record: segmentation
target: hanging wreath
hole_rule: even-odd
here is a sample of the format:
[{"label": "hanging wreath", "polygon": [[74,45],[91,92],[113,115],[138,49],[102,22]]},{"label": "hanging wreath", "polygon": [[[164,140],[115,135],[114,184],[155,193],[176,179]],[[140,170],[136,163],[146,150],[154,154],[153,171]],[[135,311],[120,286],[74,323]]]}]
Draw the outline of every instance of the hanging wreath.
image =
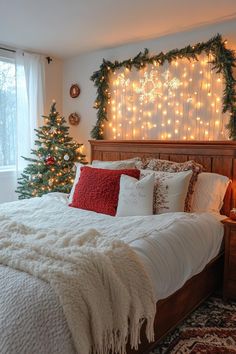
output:
[{"label": "hanging wreath", "polygon": [[142,69],[149,64],[156,64],[163,65],[166,61],[169,63],[178,59],[187,59],[191,62],[193,60],[198,61],[198,56],[204,53],[208,55],[212,55],[213,59],[209,62],[212,64],[212,69],[223,76],[225,87],[223,92],[222,105],[222,114],[227,112],[231,115],[229,121],[226,127],[229,131],[229,136],[232,140],[236,140],[236,81],[233,76],[233,68],[236,67],[236,60],[235,53],[233,50],[226,48],[226,41],[223,41],[221,35],[218,34],[207,42],[199,43],[193,46],[189,45],[181,49],[174,49],[164,54],[163,52],[153,56],[149,56],[149,52],[147,48],[132,59],[125,60],[121,62],[116,61],[114,62],[106,61],[104,58],[99,70],[94,72],[91,78],[97,88],[97,97],[94,104],[94,108],[97,109],[97,121],[91,132],[91,137],[95,139],[103,139],[103,132],[104,122],[108,120],[107,115],[107,105],[111,95],[109,88],[109,74],[120,68],[127,68],[130,70],[135,67],[138,70]]}]

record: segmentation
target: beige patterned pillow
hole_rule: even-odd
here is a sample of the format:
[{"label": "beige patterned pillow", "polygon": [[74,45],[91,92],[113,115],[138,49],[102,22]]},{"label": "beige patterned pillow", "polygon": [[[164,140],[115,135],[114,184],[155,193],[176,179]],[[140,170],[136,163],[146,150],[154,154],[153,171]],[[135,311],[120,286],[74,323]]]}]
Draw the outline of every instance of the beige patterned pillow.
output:
[{"label": "beige patterned pillow", "polygon": [[141,170],[141,182],[144,177],[151,175],[154,175],[154,181],[153,208],[153,214],[160,214],[170,212],[183,212],[185,207],[185,202],[189,184],[192,174],[191,170],[187,171],[183,171],[175,173],[159,171],[147,170]]},{"label": "beige patterned pillow", "polygon": [[185,206],[184,211],[190,212],[191,208],[191,203],[194,190],[194,187],[196,183],[198,175],[203,170],[203,166],[199,164],[192,160],[191,160],[181,163],[166,160],[147,158],[145,158],[139,166],[143,169],[148,169],[156,171],[171,172],[178,172],[192,170],[192,177],[191,177],[185,202]]}]

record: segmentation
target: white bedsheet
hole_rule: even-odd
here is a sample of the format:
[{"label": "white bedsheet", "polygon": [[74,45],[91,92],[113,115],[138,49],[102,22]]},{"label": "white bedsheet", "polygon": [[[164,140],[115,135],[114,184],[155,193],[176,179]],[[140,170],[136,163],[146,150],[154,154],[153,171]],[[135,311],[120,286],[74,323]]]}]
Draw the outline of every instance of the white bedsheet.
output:
[{"label": "white bedsheet", "polygon": [[147,238],[136,240],[130,244],[142,260],[149,275],[152,281],[154,291],[158,300],[168,297],[184,285],[186,281],[203,270],[206,265],[219,253],[222,242],[224,230],[223,226],[219,221],[226,217],[217,214],[199,213],[196,218],[191,218],[187,224],[184,220],[184,228],[182,221],[172,224],[164,230],[156,234],[154,233]]},{"label": "white bedsheet", "polygon": [[[113,217],[105,215],[74,208],[67,208],[68,201],[66,195],[59,193],[52,193],[41,198],[6,204],[0,207],[0,212],[5,212],[18,222],[19,220],[19,214],[23,223],[30,226],[35,226],[35,220],[40,221],[40,228],[63,230],[68,231],[85,230],[93,228],[106,235],[115,235],[118,231],[122,239],[132,247],[138,255],[145,267],[152,282],[154,291],[156,296],[156,300],[164,298],[170,295],[180,288],[189,278],[198,273],[204,268],[206,264],[218,254],[221,246],[223,235],[223,226],[219,220],[223,218],[219,214],[199,213],[170,213],[166,214],[141,217]],[[18,210],[21,205],[21,211]]]}]

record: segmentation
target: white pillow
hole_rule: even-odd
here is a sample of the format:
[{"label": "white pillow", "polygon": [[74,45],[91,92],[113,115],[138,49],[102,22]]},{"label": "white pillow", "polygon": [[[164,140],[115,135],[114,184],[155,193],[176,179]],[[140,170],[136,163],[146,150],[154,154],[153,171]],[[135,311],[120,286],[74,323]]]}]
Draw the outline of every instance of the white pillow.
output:
[{"label": "white pillow", "polygon": [[141,160],[138,158],[134,158],[132,159],[125,160],[111,161],[107,161],[93,160],[92,162],[92,166],[97,168],[101,168],[114,170],[121,169],[131,169],[136,167],[136,161],[137,161]]},{"label": "white pillow", "polygon": [[148,170],[141,170],[141,178],[154,173],[155,182],[154,187],[153,210],[153,214],[158,214],[170,212],[183,212],[185,205],[185,200],[187,195],[189,183],[192,175],[192,171],[174,172],[167,172]]},{"label": "white pillow", "polygon": [[227,177],[219,174],[213,173],[201,172],[198,176],[197,182],[196,182],[193,195],[191,211],[194,212],[219,212],[222,207],[225,194],[228,186],[231,180]]},{"label": "white pillow", "polygon": [[116,216],[138,216],[153,215],[153,202],[154,180],[154,174],[151,174],[138,181],[137,179],[126,175],[121,175],[120,182],[120,187],[118,204]]},{"label": "white pillow", "polygon": [[[83,164],[79,163],[75,163],[76,171],[76,173],[72,188],[70,192],[68,200],[70,204],[71,202],[72,204],[73,199],[73,195],[74,195],[75,188],[79,180],[80,176],[80,168],[84,166],[86,166]],[[87,166],[91,167],[91,165],[86,165]]]}]

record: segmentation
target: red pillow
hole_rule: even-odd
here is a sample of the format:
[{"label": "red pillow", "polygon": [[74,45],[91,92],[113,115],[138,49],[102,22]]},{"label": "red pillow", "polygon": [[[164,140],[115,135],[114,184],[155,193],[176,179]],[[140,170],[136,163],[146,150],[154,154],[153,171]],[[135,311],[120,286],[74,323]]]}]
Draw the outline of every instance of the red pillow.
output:
[{"label": "red pillow", "polygon": [[115,216],[118,203],[119,190],[120,186],[120,176],[123,174],[139,179],[140,175],[140,171],[137,169],[132,169],[112,170],[96,168],[86,167],[86,166],[81,168],[81,172],[79,180],[76,186],[74,191],[73,200],[70,206],[87,210],[95,211],[96,212],[110,215]]}]

